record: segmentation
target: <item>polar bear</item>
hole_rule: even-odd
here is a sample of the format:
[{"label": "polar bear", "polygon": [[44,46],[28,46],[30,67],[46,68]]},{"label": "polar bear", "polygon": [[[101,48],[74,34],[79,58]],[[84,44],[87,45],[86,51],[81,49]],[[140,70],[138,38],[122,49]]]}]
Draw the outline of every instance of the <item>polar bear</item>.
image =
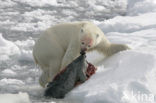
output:
[{"label": "polar bear", "polygon": [[62,69],[70,63],[77,57],[79,56],[81,50],[82,51],[87,51],[87,52],[91,51],[96,50],[100,52],[106,56],[110,56],[120,51],[125,50],[130,48],[126,45],[122,44],[113,44],[106,38],[104,34],[101,30],[99,30],[101,29],[91,22],[87,21],[82,21],[78,22],[74,22],[64,23],[58,24],[45,30],[44,32],[36,42],[33,49],[33,54],[35,62],[40,66],[42,70],[42,74],[40,77],[39,82],[42,87],[45,87],[46,84],[51,81],[56,74]]}]

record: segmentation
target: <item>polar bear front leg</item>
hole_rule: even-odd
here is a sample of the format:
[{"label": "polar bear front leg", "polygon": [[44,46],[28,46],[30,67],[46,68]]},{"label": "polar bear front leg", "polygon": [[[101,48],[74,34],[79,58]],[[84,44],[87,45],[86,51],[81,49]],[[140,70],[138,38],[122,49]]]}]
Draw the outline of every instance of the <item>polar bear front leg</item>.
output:
[{"label": "polar bear front leg", "polygon": [[[54,63],[53,66],[50,66],[49,69],[43,70],[42,74],[39,79],[39,82],[41,86],[45,88],[47,83],[51,82],[56,74],[59,72],[59,67],[56,67],[60,64],[56,63]],[[54,60],[53,62],[55,62]],[[56,64],[57,64],[58,65],[56,65]]]},{"label": "polar bear front leg", "polygon": [[61,58],[57,56],[58,57],[54,58],[50,61],[49,62],[49,66],[48,67],[44,67],[44,69],[42,69],[42,74],[39,79],[39,82],[42,87],[45,87],[47,83],[51,82],[56,74],[59,73],[61,62]]},{"label": "polar bear front leg", "polygon": [[49,74],[49,70],[45,70],[47,71],[43,71],[42,74],[39,79],[39,82],[42,87],[45,87],[48,82]]},{"label": "polar bear front leg", "polygon": [[73,42],[75,43],[70,43],[70,45],[68,47],[62,60],[62,62],[60,70],[64,69],[67,65],[71,63],[79,54],[80,50],[80,46],[79,48],[78,44],[75,44],[78,42]]}]

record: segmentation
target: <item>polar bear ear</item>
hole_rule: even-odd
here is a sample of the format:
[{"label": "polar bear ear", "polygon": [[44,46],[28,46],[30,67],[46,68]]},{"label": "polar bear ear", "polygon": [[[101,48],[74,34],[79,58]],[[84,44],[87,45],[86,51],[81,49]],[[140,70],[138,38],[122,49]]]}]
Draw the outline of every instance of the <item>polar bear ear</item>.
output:
[{"label": "polar bear ear", "polygon": [[99,36],[98,32],[96,35],[96,38],[100,37]]},{"label": "polar bear ear", "polygon": [[84,22],[82,24],[81,22],[81,27],[83,27],[87,24]]},{"label": "polar bear ear", "polygon": [[82,21],[80,25],[82,26],[80,27],[83,27],[89,23],[88,21]]},{"label": "polar bear ear", "polygon": [[84,31],[81,27],[81,33],[85,32]]}]

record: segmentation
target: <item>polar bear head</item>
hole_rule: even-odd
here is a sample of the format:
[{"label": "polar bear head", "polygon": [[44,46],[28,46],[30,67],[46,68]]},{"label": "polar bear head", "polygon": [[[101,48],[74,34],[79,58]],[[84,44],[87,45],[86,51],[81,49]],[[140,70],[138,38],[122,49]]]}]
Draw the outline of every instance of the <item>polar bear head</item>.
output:
[{"label": "polar bear head", "polygon": [[80,43],[81,43],[80,45],[81,51],[84,51],[92,49],[98,45],[101,41],[103,37],[104,34],[103,33],[96,25],[90,22],[86,21],[85,22],[81,22],[80,25],[81,25],[80,32]]}]

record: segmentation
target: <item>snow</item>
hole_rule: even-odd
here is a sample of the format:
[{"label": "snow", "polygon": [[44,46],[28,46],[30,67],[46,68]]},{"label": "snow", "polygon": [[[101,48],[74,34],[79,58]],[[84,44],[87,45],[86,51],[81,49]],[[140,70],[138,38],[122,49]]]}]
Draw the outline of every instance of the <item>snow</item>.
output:
[{"label": "snow", "polygon": [[0,82],[2,84],[16,84],[18,85],[23,84],[21,85],[25,84],[23,81],[15,79],[9,79],[3,78],[5,79],[1,79]]},{"label": "snow", "polygon": [[131,15],[137,15],[146,13],[151,12],[155,12],[156,10],[155,5],[156,7],[156,1],[154,0],[128,0],[128,15],[129,15],[133,16]]},{"label": "snow", "polygon": [[[77,0],[8,0],[2,0],[0,3],[0,103],[106,103],[155,103],[156,89],[155,87],[156,83],[156,20],[156,0],[91,0],[87,1]],[[32,49],[36,40],[42,32],[45,29],[60,22],[76,21],[79,20],[88,20],[92,21],[100,27],[110,41],[114,43],[120,43],[130,45],[131,50],[121,52],[114,55],[109,58],[106,58],[101,54],[95,51],[87,54],[87,60],[98,67],[96,74],[83,84],[77,87],[66,95],[66,98],[61,100],[53,99],[47,99],[43,97],[44,89],[40,87],[38,81],[41,71],[35,64],[32,55]]]},{"label": "snow", "polygon": [[1,56],[0,61],[3,60],[4,60],[8,59],[10,55],[19,55],[20,53],[20,51],[18,47],[13,43],[4,39],[2,36],[2,34],[0,34],[0,54]]},{"label": "snow", "polygon": [[21,92],[17,94],[0,94],[0,102],[3,103],[30,103],[28,94],[26,93],[21,93]]},{"label": "snow", "polygon": [[128,33],[137,31],[142,30],[148,29],[149,27],[149,29],[155,27],[155,21],[156,23],[155,17],[156,19],[156,14],[155,12],[153,13],[148,13],[137,16],[128,16],[124,17],[123,15],[123,17],[119,16],[115,17],[112,19],[107,20],[100,24],[100,26],[105,33],[110,32],[124,32]]}]

